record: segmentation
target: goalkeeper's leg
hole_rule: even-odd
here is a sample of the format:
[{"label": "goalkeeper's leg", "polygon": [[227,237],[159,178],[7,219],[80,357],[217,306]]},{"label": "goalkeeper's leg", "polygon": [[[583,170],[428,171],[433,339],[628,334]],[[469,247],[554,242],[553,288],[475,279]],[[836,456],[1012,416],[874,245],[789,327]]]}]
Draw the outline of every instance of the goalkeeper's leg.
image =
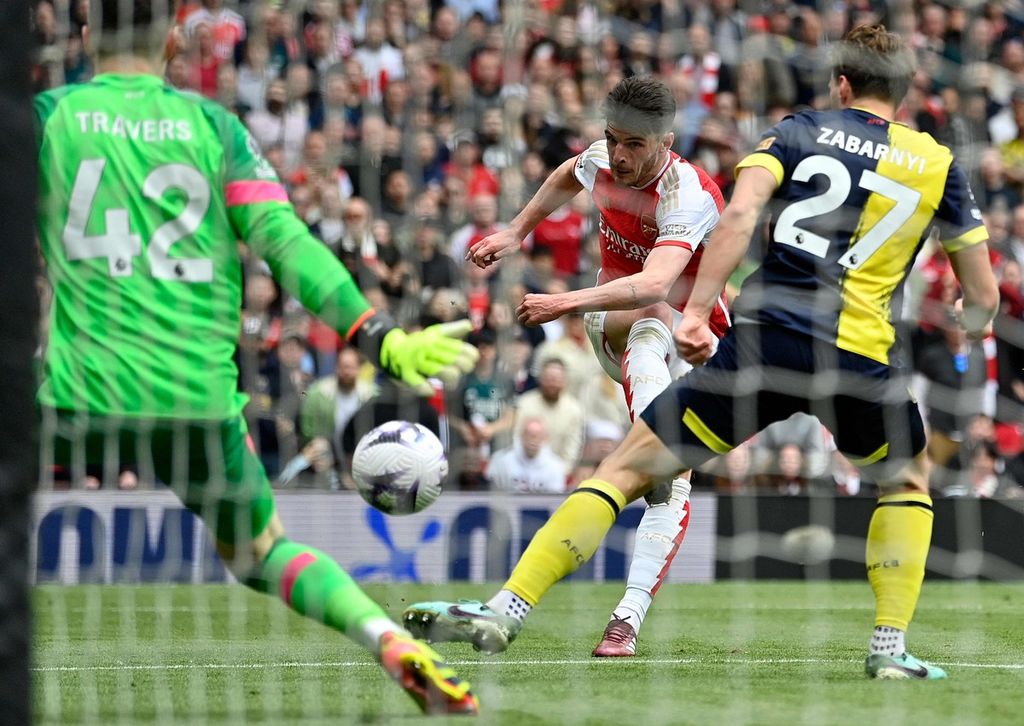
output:
[{"label": "goalkeeper's leg", "polygon": [[218,552],[240,581],[257,591],[278,597],[293,610],[343,633],[373,653],[378,653],[381,638],[387,633],[400,632],[401,628],[391,620],[379,605],[365,594],[355,582],[331,557],[316,549],[287,539],[278,515],[274,511],[264,530],[249,543],[249,552],[239,552],[239,548],[218,539]]},{"label": "goalkeeper's leg", "polygon": [[[191,508],[199,513],[216,540],[217,551],[239,581],[258,591],[276,596],[296,612],[341,632],[370,651],[392,676],[427,713],[476,713],[478,703],[468,687],[427,645],[414,640],[383,611],[330,556],[316,549],[287,539],[275,506],[270,485],[260,461],[247,444],[244,424],[239,420],[221,428],[223,458],[207,468],[204,486],[189,485],[184,499]],[[216,483],[223,467],[222,491],[213,491],[209,488]]]},{"label": "goalkeeper's leg", "polygon": [[297,612],[342,632],[371,652],[390,676],[400,684],[426,713],[477,713],[478,703],[467,682],[460,679],[430,647],[409,637],[355,582],[332,558],[317,549],[286,539],[278,514],[274,512],[263,531],[252,540],[249,555],[239,559],[237,548],[218,542],[218,550],[240,580],[257,591],[278,596],[287,605]]}]

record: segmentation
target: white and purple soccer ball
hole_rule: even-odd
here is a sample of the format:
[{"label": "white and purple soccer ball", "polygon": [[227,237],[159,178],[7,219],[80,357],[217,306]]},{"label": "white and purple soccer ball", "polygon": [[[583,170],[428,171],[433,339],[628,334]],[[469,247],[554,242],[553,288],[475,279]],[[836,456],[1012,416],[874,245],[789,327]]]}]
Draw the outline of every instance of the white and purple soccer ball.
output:
[{"label": "white and purple soccer ball", "polygon": [[435,434],[421,424],[404,421],[390,421],[376,427],[364,435],[357,444],[352,461],[352,475],[360,494],[370,505],[387,514],[403,515],[421,511],[435,501],[441,493],[443,481],[448,472],[448,464],[442,444]]}]

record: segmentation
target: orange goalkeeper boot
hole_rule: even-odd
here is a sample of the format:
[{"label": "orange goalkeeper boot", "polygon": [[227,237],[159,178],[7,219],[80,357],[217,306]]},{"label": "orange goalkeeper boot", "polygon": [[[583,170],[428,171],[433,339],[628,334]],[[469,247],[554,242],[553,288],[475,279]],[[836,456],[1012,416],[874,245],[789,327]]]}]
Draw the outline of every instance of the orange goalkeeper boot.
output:
[{"label": "orange goalkeeper boot", "polygon": [[383,668],[413,699],[426,715],[450,714],[479,715],[479,702],[470,689],[470,684],[457,676],[454,670],[446,664],[438,654],[426,644],[395,632],[388,632],[381,637],[380,661]]}]

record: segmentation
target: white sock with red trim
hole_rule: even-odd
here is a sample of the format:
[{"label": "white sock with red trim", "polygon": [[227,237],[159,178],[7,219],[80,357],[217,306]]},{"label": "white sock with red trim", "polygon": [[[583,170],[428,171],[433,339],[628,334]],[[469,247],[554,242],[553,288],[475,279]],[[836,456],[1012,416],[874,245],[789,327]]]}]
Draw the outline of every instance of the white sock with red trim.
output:
[{"label": "white sock with red trim", "polygon": [[671,331],[660,321],[654,318],[644,318],[639,320],[631,327],[622,361],[622,379],[631,419],[635,420],[651,401],[668,386],[671,381],[668,360],[673,347]]},{"label": "white sock with red trim", "polygon": [[687,479],[677,478],[672,483],[670,496],[666,502],[648,506],[637,529],[634,551],[629,569],[626,590],[620,602],[613,612],[612,619],[626,619],[638,634],[655,595],[667,575],[668,570],[683,539],[689,522],[689,506],[690,483]]},{"label": "white sock with red trim", "polygon": [[[625,593],[612,615],[612,619],[624,619],[638,632],[685,531],[688,520],[690,483],[683,478],[672,482],[672,491],[666,503],[648,506],[639,525]],[[672,379],[668,365],[673,347],[671,331],[657,318],[642,318],[631,327],[622,361],[622,378],[631,419],[635,419],[657,395],[667,387]]]}]

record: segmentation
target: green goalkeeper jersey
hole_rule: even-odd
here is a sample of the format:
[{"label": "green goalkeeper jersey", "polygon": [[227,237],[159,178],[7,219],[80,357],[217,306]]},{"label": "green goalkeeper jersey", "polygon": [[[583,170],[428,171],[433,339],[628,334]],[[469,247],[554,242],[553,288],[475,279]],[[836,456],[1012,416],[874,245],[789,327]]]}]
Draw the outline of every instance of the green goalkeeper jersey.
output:
[{"label": "green goalkeeper jersey", "polygon": [[105,74],[86,84],[63,87],[37,96],[35,103],[39,132],[40,196],[38,223],[39,240],[53,290],[49,335],[39,401],[46,406],[113,416],[216,420],[238,415],[247,400],[237,389],[238,373],[233,358],[240,330],[242,267],[237,241],[241,240],[266,261],[282,286],[343,335],[349,334],[373,313],[348,273],[327,247],[311,236],[288,202],[286,192],[239,119],[215,103],[169,87],[157,76]]}]

